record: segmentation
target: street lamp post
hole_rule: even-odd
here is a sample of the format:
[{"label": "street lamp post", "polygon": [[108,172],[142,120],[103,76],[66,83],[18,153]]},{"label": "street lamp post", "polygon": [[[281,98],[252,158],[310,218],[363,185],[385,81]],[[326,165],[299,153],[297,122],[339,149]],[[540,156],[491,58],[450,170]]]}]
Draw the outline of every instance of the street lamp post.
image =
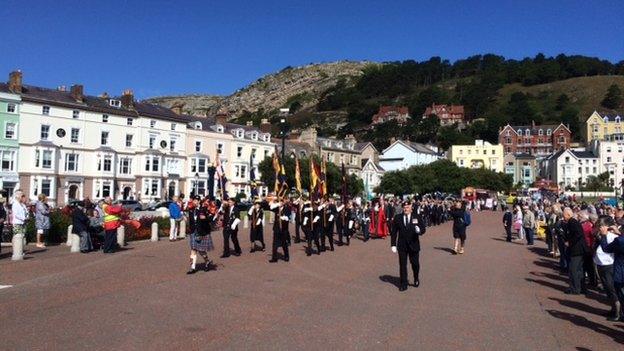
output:
[{"label": "street lamp post", "polygon": [[282,142],[282,146],[281,155],[282,165],[285,160],[285,140],[288,132],[285,118],[281,118],[280,121],[280,135]]},{"label": "street lamp post", "polygon": [[198,187],[199,175],[197,172],[194,177],[195,181],[195,185],[194,189],[195,187],[194,193],[195,191],[195,196],[196,196],[200,195],[198,193]]}]

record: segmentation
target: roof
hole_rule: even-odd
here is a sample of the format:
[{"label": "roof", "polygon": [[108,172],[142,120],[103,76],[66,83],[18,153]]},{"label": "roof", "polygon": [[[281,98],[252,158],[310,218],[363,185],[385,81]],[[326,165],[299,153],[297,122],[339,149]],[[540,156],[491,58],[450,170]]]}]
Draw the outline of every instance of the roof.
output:
[{"label": "roof", "polygon": [[509,126],[517,135],[517,131],[520,130],[524,132],[528,128],[530,131],[531,135],[538,135],[540,129],[545,135],[548,128],[553,132],[558,128],[562,126],[569,131],[568,127],[562,124],[557,124],[535,125],[530,125],[512,126],[508,124],[504,127],[503,127],[499,133],[500,135]]},{"label": "roof", "polygon": [[380,106],[379,109],[378,113],[375,115],[384,115],[389,113],[408,114],[409,114],[409,110],[408,107],[402,106]]},{"label": "roof", "polygon": [[607,122],[616,122],[616,118],[617,119],[620,121],[622,121],[622,117],[618,114],[617,115],[609,114],[604,114],[596,112],[604,121],[605,118]]},{"label": "roof", "polygon": [[407,147],[409,149],[414,152],[430,154],[435,155],[440,155],[425,145],[420,143],[413,142],[407,141],[397,140],[381,152],[383,153],[381,154],[385,154],[388,149],[393,148],[395,144],[400,143]]},{"label": "roof", "polygon": [[578,151],[570,150],[572,154],[576,156],[578,158],[597,158],[597,156],[592,153],[593,152],[587,151]]},{"label": "roof", "polygon": [[514,157],[517,159],[533,159],[537,158],[533,155],[525,153],[517,153],[519,154],[514,154]]},{"label": "roof", "polygon": [[376,147],[370,142],[357,142],[359,143],[355,143],[354,148],[356,150],[361,151],[365,149],[368,145],[372,146],[375,151],[377,151]]},{"label": "roof", "polygon": [[361,164],[361,168],[363,169],[369,161],[375,167],[377,171],[385,172],[385,168],[384,170],[379,163],[374,162],[374,160],[366,158],[367,159],[362,159]]},{"label": "roof", "polygon": [[[161,106],[138,101],[134,101],[132,107],[114,107],[109,105],[109,99],[121,99],[118,97],[109,97],[105,98],[87,95],[83,96],[82,101],[78,101],[71,95],[71,91],[46,88],[28,85],[23,85],[20,94],[22,100],[63,107],[87,110],[96,112],[107,113],[124,116],[137,117],[150,117],[180,122],[187,122],[184,117],[175,113],[169,109]],[[7,83],[0,83],[0,92],[11,93]]]},{"label": "roof", "polygon": [[438,115],[437,117],[444,118],[439,115],[445,112],[453,115],[458,114],[464,115],[464,105],[447,105],[443,104],[439,105],[433,104],[431,105],[433,106],[427,107],[423,115],[428,116],[432,114]]}]

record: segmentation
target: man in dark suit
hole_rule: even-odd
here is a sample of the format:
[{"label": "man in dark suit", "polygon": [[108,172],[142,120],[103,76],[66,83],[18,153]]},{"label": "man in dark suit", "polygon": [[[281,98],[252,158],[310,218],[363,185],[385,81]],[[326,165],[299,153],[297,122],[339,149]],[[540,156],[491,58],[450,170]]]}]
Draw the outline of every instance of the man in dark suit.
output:
[{"label": "man in dark suit", "polygon": [[231,238],[235,249],[235,255],[240,255],[242,251],[238,239],[238,226],[240,222],[240,212],[236,205],[236,201],[234,197],[229,197],[227,201],[225,208],[223,220],[223,242],[224,246],[223,253],[221,258],[226,258],[230,256],[230,248],[229,244]]},{"label": "man in dark suit", "polygon": [[579,221],[575,218],[572,210],[568,207],[566,207],[563,212],[563,217],[566,224],[566,230],[564,236],[565,242],[570,259],[569,268],[570,288],[565,291],[566,294],[576,295],[582,293],[586,293],[583,265],[583,257],[589,250],[586,246],[582,227]]},{"label": "man in dark suit", "polygon": [[407,201],[403,203],[403,214],[397,214],[393,219],[391,235],[391,248],[393,253],[398,253],[400,269],[400,282],[399,291],[406,291],[408,283],[407,262],[408,256],[414,275],[414,286],[419,287],[419,253],[420,249],[419,236],[424,234],[426,230],[425,223],[420,215],[412,213],[412,205]]},{"label": "man in dark suit", "polygon": [[512,239],[512,231],[511,231],[513,220],[512,214],[509,208],[507,208],[503,216],[503,221],[504,227],[506,231],[506,241],[511,243]]},{"label": "man in dark suit", "polygon": [[270,206],[271,211],[275,212],[275,218],[273,226],[273,234],[272,257],[269,262],[274,263],[278,261],[278,248],[282,246],[284,257],[284,261],[289,262],[288,240],[290,234],[289,233],[289,224],[291,212],[289,202],[287,197],[286,197],[280,202],[273,202]]}]

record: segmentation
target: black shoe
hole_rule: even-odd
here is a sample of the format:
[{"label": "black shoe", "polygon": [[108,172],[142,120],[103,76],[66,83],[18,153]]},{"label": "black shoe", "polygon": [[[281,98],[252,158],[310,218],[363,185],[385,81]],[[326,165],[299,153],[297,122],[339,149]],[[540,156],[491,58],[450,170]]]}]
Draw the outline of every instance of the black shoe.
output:
[{"label": "black shoe", "polygon": [[415,280],[413,286],[417,288],[417,286],[418,288],[420,284],[419,280]]},{"label": "black shoe", "polygon": [[278,259],[274,258],[270,259],[272,260],[269,260],[270,263],[274,263],[278,262]]},{"label": "black shoe", "polygon": [[402,292],[407,290],[407,286],[405,285],[403,285],[399,287],[399,291],[400,291]]},{"label": "black shoe", "polygon": [[334,251],[334,247],[332,247],[334,246],[330,247],[330,251]]},{"label": "black shoe", "polygon": [[308,251],[307,253],[306,251],[306,256],[311,256],[312,254],[312,253]]},{"label": "black shoe", "polygon": [[284,261],[287,262],[289,262],[289,258],[287,255],[285,258],[284,256]]},{"label": "black shoe", "polygon": [[321,253],[320,249],[317,249],[317,255],[320,255]]},{"label": "black shoe", "polygon": [[609,316],[606,321],[617,322],[622,320],[622,318],[615,316]]},{"label": "black shoe", "polygon": [[228,254],[226,254],[225,253],[219,257],[222,258],[226,258],[230,256],[229,252]]},{"label": "black shoe", "polygon": [[251,248],[250,251],[250,253],[253,253],[257,250],[255,248]]},{"label": "black shoe", "polygon": [[243,253],[241,251],[237,251],[237,253],[236,251],[234,255],[237,256],[239,256]]},{"label": "black shoe", "polygon": [[565,294],[570,295],[579,295],[579,293],[577,292],[575,292],[570,289],[566,289],[564,292]]},{"label": "black shoe", "polygon": [[188,275],[193,274],[194,274],[198,271],[195,269],[189,269],[186,274]]}]

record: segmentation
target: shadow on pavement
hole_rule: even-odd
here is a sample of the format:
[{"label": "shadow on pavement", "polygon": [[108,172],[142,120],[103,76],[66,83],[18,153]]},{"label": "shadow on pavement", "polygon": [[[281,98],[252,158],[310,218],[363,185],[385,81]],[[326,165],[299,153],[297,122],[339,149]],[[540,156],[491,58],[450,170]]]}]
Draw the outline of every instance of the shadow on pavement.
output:
[{"label": "shadow on pavement", "polygon": [[503,238],[490,238],[493,240],[497,241],[506,242],[510,244],[519,245],[525,245],[522,242],[516,241],[507,242],[507,240]]},{"label": "shadow on pavement", "polygon": [[533,261],[533,265],[534,264],[541,267],[548,268],[552,270],[558,271],[559,270],[559,266],[558,263],[553,261],[541,259],[542,260]]},{"label": "shadow on pavement", "polygon": [[607,336],[611,338],[616,342],[620,343],[624,342],[624,334],[618,330],[593,322],[584,317],[573,314],[555,310],[546,310],[552,316],[559,319],[566,320],[578,326],[584,327],[590,330]]},{"label": "shadow on pavement", "polygon": [[582,311],[592,314],[601,316],[606,314],[609,310],[602,309],[591,306],[580,302],[549,297],[550,300],[555,301],[564,306],[568,307]]},{"label": "shadow on pavement", "polygon": [[563,292],[567,289],[567,286],[558,285],[548,281],[542,280],[533,279],[529,278],[525,278],[525,280],[539,284],[544,286],[549,287],[556,290]]},{"label": "shadow on pavement", "polygon": [[546,278],[563,282],[563,283],[567,283],[568,282],[568,278],[566,276],[562,276],[554,274],[547,273],[541,272],[530,272],[530,274],[535,276],[538,277]]},{"label": "shadow on pavement", "polygon": [[455,255],[456,254],[453,249],[452,249],[445,247],[434,247],[434,249],[447,252],[453,255]]},{"label": "shadow on pavement", "polygon": [[396,287],[400,287],[400,278],[395,276],[387,275],[383,275],[378,278],[383,282],[384,282],[392,284]]},{"label": "shadow on pavement", "polygon": [[529,250],[534,253],[540,256],[548,256],[549,254],[548,249],[546,248],[531,246],[533,247],[529,247]]}]

